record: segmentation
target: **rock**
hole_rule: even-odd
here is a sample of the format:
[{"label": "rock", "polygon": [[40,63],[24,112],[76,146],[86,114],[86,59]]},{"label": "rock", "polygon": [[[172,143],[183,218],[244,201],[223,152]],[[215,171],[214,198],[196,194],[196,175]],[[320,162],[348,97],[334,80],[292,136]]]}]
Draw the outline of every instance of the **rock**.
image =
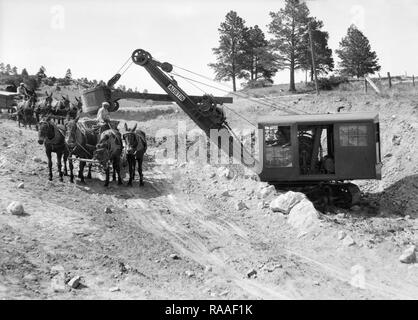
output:
[{"label": "rock", "polygon": [[272,201],[271,201],[270,205],[270,209],[274,212],[281,212],[285,214],[289,214],[290,210],[297,204],[307,197],[303,194],[290,191],[288,192],[280,195]]},{"label": "rock", "polygon": [[112,212],[111,208],[107,207],[106,207],[104,212],[107,214],[113,213]]},{"label": "rock", "polygon": [[10,214],[17,215],[22,215],[24,214],[24,210],[23,206],[20,202],[14,201],[15,202],[11,202],[7,208],[7,212]]},{"label": "rock", "polygon": [[111,292],[116,292],[120,291],[120,288],[118,287],[113,287],[108,290]]},{"label": "rock", "polygon": [[405,250],[399,258],[399,261],[406,264],[413,263],[416,261],[416,246],[414,245],[412,245]]},{"label": "rock", "polygon": [[185,274],[186,276],[190,278],[195,276],[195,273],[193,271],[187,270],[186,269]]},{"label": "rock", "polygon": [[353,238],[349,235],[346,235],[343,240],[342,242],[344,246],[345,246],[349,247],[355,245],[356,243]]},{"label": "rock", "polygon": [[174,260],[180,260],[180,257],[176,254],[170,254],[170,256],[169,257]]},{"label": "rock", "polygon": [[230,194],[228,190],[227,190],[223,192],[222,191],[221,196],[227,197],[230,197]]},{"label": "rock", "polygon": [[388,153],[383,157],[385,158],[389,158],[393,156],[392,153]]},{"label": "rock", "polygon": [[257,275],[257,271],[255,269],[251,269],[246,273],[248,274],[246,274],[248,278],[251,278]]},{"label": "rock", "polygon": [[53,275],[60,274],[64,274],[65,271],[63,266],[61,265],[56,265],[52,267],[51,268],[50,273]]},{"label": "rock", "polygon": [[37,163],[43,162],[42,161],[42,159],[38,157],[34,157],[32,160]]},{"label": "rock", "polygon": [[227,290],[225,290],[218,295],[220,296],[225,296],[229,294],[229,291]]},{"label": "rock", "polygon": [[264,209],[268,207],[268,203],[264,202],[266,201],[262,201],[258,203],[257,208],[261,210],[262,209]]},{"label": "rock", "polygon": [[343,240],[345,238],[346,234],[344,231],[340,230],[338,233],[338,240]]},{"label": "rock", "polygon": [[209,178],[213,178],[217,175],[213,172],[212,172],[209,174]]},{"label": "rock", "polygon": [[76,276],[74,277],[69,281],[68,281],[67,285],[71,287],[72,288],[76,289],[79,286],[81,278],[80,276]]},{"label": "rock", "polygon": [[241,200],[237,202],[235,206],[236,210],[240,211],[246,209],[248,209],[247,205]]},{"label": "rock", "polygon": [[204,272],[207,273],[212,272],[212,266],[206,266]]},{"label": "rock", "polygon": [[218,168],[217,172],[218,176],[222,178],[222,177],[227,179],[231,179],[233,178],[233,174],[228,168],[224,167],[219,167],[221,168]]},{"label": "rock", "polygon": [[17,188],[19,189],[23,189],[24,187],[24,183],[19,183],[21,184],[18,184]]},{"label": "rock", "polygon": [[305,198],[304,198],[292,208],[291,209],[287,221],[291,226],[299,231],[299,234],[307,233],[318,226],[320,224],[319,219],[319,215],[317,211],[309,200]]},{"label": "rock", "polygon": [[264,199],[268,197],[270,195],[275,193],[276,191],[275,187],[271,185],[264,188],[263,188],[258,192],[257,197],[260,199]]},{"label": "rock", "polygon": [[82,188],[86,191],[90,191],[91,189],[88,187],[87,187]]},{"label": "rock", "polygon": [[401,137],[397,135],[395,135],[392,137],[392,141],[393,145],[399,146],[401,142]]},{"label": "rock", "polygon": [[357,205],[355,205],[351,207],[350,210],[356,212],[357,212],[361,211],[361,207]]},{"label": "rock", "polygon": [[24,280],[29,281],[37,281],[37,277],[34,275],[30,273],[26,275],[23,277]]},{"label": "rock", "polygon": [[57,275],[51,279],[51,288],[53,291],[54,292],[63,292],[67,291],[67,289],[65,285],[65,282],[64,275]]}]

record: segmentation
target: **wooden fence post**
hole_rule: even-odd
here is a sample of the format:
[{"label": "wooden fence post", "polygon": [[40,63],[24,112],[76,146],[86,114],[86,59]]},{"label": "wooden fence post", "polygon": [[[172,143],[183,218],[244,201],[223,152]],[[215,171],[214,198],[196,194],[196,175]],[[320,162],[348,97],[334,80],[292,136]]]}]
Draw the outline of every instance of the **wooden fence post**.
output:
[{"label": "wooden fence post", "polygon": [[365,92],[366,94],[368,90],[368,86],[367,81],[368,80],[364,79],[365,88]]},{"label": "wooden fence post", "polygon": [[389,87],[390,89],[392,86],[392,82],[390,72],[388,72],[387,75],[388,75]]},{"label": "wooden fence post", "polygon": [[415,78],[413,74],[412,77],[413,86],[415,86]]}]

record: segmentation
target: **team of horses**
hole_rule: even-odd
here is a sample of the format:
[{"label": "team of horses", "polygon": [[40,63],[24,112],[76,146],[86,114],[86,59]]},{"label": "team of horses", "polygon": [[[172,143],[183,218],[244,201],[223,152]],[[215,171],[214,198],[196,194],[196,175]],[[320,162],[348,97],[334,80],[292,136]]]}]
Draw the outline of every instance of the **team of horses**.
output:
[{"label": "team of horses", "polygon": [[70,183],[74,183],[73,163],[73,159],[79,159],[79,169],[78,176],[82,184],[85,183],[84,170],[88,160],[92,160],[89,164],[89,170],[87,178],[91,179],[91,167],[92,162],[96,162],[105,170],[106,176],[104,186],[108,187],[110,179],[110,167],[113,166],[113,181],[117,180],[118,185],[123,185],[123,180],[121,174],[121,165],[126,162],[129,167],[129,180],[127,185],[131,187],[135,177],[136,164],[138,164],[139,183],[140,187],[144,185],[143,179],[142,166],[144,155],[147,149],[146,134],[142,131],[137,129],[137,125],[130,129],[125,122],[125,132],[123,135],[117,128],[113,128],[109,125],[107,129],[102,127],[96,128],[86,128],[86,126],[79,122],[79,115],[74,119],[68,118],[64,125],[58,124],[54,122],[49,118],[42,118],[39,123],[38,138],[38,143],[44,145],[46,154],[48,159],[49,179],[51,181],[53,177],[52,170],[52,153],[55,153],[57,157],[57,164],[60,181],[63,181],[63,176],[68,175],[67,160],[69,164]]},{"label": "team of horses", "polygon": [[35,125],[36,129],[38,129],[38,125],[42,117],[50,117],[59,124],[64,124],[64,120],[67,118],[74,119],[81,111],[82,103],[80,98],[75,97],[75,102],[71,102],[68,97],[63,96],[58,100],[52,97],[52,93],[45,92],[45,97],[39,100],[35,94],[25,97],[25,99],[17,104],[16,110],[18,126],[22,125],[25,127]]},{"label": "team of horses", "polygon": [[85,183],[84,170],[88,163],[88,172],[87,179],[91,179],[92,163],[98,163],[106,172],[105,186],[109,186],[110,176],[110,167],[113,166],[113,182],[117,179],[118,185],[122,185],[121,167],[122,163],[129,166],[129,177],[128,186],[132,186],[135,176],[136,169],[139,175],[139,185],[144,186],[142,168],[143,159],[147,148],[146,136],[143,131],[137,129],[137,125],[130,129],[125,122],[125,133],[121,134],[117,128],[113,128],[110,124],[93,128],[87,127],[84,122],[79,120],[82,109],[82,102],[80,98],[75,98],[75,103],[71,102],[68,97],[62,96],[60,100],[53,99],[52,93],[45,92],[45,97],[39,100],[35,94],[26,96],[24,100],[18,103],[17,112],[18,127],[22,124],[30,128],[34,124],[38,132],[38,143],[44,146],[48,160],[49,180],[53,180],[52,163],[52,153],[56,154],[60,182],[69,174],[71,183],[74,183],[74,169],[73,160],[77,159],[79,163],[78,177],[81,183]]}]

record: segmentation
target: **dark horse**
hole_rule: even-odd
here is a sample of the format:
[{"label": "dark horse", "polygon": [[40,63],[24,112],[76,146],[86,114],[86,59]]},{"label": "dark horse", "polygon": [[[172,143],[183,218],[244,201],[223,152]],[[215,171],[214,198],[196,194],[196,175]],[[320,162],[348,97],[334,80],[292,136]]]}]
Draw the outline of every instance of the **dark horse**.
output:
[{"label": "dark horse", "polygon": [[61,123],[64,124],[64,120],[66,117],[70,108],[70,101],[67,97],[61,96],[63,98],[60,100],[54,100],[51,105],[52,107],[52,114],[57,117],[56,118],[59,125]]},{"label": "dark horse", "polygon": [[[68,146],[70,154],[80,158],[87,159],[92,159],[93,157],[95,148],[98,141],[98,137],[94,131],[90,129],[85,128],[78,123],[79,117],[74,118],[76,119],[69,119],[65,126],[66,126],[66,133],[65,140]],[[84,170],[86,163],[85,161],[80,161],[79,171],[78,176],[81,180],[82,183],[85,183],[84,176]],[[70,182],[74,183],[73,167],[73,163],[71,159],[69,160],[70,176]],[[91,164],[89,164],[89,169],[87,178],[91,180]]]},{"label": "dark horse", "polygon": [[46,117],[51,113],[52,109],[51,104],[53,100],[52,96],[52,92],[51,94],[48,94],[45,90],[46,98],[39,101],[35,103],[35,107],[34,110],[37,122],[41,122],[40,121],[41,118]]},{"label": "dark horse", "polygon": [[146,136],[144,132],[140,130],[136,131],[137,125],[136,125],[130,130],[125,122],[125,127],[126,133],[122,135],[125,142],[125,153],[127,160],[129,168],[129,179],[128,186],[132,186],[132,182],[135,178],[135,172],[136,162],[138,162],[138,172],[140,179],[140,186],[144,185],[143,179],[142,166],[144,155],[147,149]]},{"label": "dark horse", "polygon": [[22,123],[26,129],[27,124],[31,130],[31,124],[35,124],[37,130],[38,128],[37,123],[34,116],[34,107],[36,100],[36,95],[31,95],[33,96],[26,97],[22,102],[18,103],[17,112],[17,116],[18,124],[19,128]]},{"label": "dark horse", "polygon": [[120,168],[121,162],[121,156],[123,148],[121,135],[119,131],[114,129],[110,129],[101,133],[99,142],[94,153],[94,159],[97,159],[104,168],[106,173],[105,187],[109,186],[109,181],[110,171],[109,162],[112,162],[113,168],[116,172],[118,176],[118,185],[122,185],[123,183],[121,176]]},{"label": "dark horse", "polygon": [[[69,155],[68,148],[65,142],[65,130],[62,126],[58,127],[55,123],[51,122],[50,119],[42,119],[39,124],[38,141],[39,144],[44,144],[46,153],[48,159],[49,175],[49,180],[52,181],[52,153],[56,153],[57,157],[57,164],[59,173],[60,181],[63,182],[63,174],[67,175],[67,167],[66,163]],[[64,174],[62,171],[62,158],[64,158]]]},{"label": "dark horse", "polygon": [[69,109],[67,113],[67,120],[72,119],[76,119],[79,114],[82,110],[82,101],[76,97],[75,96],[76,103],[70,103]]}]

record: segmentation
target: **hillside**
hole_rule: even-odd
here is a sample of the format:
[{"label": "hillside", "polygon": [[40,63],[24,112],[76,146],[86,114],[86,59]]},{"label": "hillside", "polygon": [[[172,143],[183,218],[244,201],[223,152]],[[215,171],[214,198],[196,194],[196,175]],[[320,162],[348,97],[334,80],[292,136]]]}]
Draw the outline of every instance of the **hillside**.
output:
[{"label": "hillside", "polygon": [[[86,185],[69,183],[68,177],[60,184],[54,170],[54,181],[48,183],[45,151],[36,142],[36,132],[17,128],[17,124],[2,117],[0,125],[0,229],[0,294],[0,298],[41,299],[267,299],[418,299],[418,264],[402,264],[398,258],[408,246],[417,243],[418,217],[418,177],[417,144],[418,116],[417,89],[399,88],[381,96],[350,89],[322,92],[320,96],[309,94],[291,95],[274,87],[268,89],[254,89],[251,93],[278,106],[310,113],[336,112],[339,107],[344,107],[343,112],[379,111],[382,135],[383,175],[382,181],[358,181],[364,194],[361,206],[355,210],[333,208],[319,214],[318,223],[312,232],[302,233],[290,225],[287,216],[269,209],[267,204],[283,191],[275,191],[264,199],[259,194],[266,186],[232,166],[233,176],[224,176],[222,169],[194,161],[170,164],[155,161],[155,157],[161,150],[161,145],[151,139],[144,174],[146,187],[119,187],[114,183],[107,189],[103,187],[103,175],[96,170]],[[152,138],[160,128],[177,130],[178,121],[185,121],[188,129],[196,127],[176,105],[148,107],[114,113],[111,117],[134,122]],[[234,97],[234,102],[226,111],[228,120],[233,128],[252,128],[246,120],[255,123],[260,116],[279,116],[284,112],[251,100]],[[18,200],[24,205],[26,215],[15,216],[5,212],[9,202]],[[82,285],[74,289],[64,283],[76,276],[80,276]]]}]

